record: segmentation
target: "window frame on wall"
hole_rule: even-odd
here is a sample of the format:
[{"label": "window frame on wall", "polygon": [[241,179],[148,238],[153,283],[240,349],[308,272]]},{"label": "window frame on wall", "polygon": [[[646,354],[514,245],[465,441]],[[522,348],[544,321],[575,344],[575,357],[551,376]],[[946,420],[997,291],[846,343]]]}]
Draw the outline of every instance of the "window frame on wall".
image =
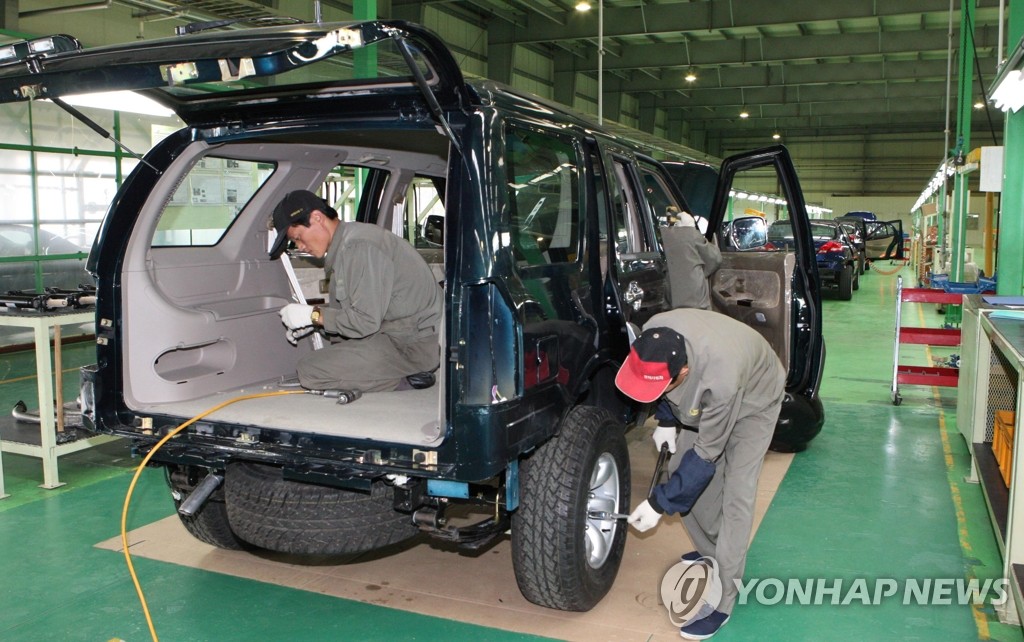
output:
[{"label": "window frame on wall", "polygon": [[[83,266],[109,204],[123,183],[123,177],[139,162],[113,143],[97,135],[94,131],[53,104],[33,102],[4,105],[0,112],[7,116],[0,145],[0,156],[24,154],[25,162],[6,163],[12,167],[4,186],[14,191],[4,195],[7,215],[0,215],[0,223],[30,226],[35,237],[30,254],[0,256],[0,270],[31,265],[34,278],[19,282],[17,289],[41,291],[44,287],[69,285],[54,282],[51,276],[59,271],[60,262],[82,264],[81,283],[92,283]],[[122,112],[82,107],[81,111],[121,140]],[[141,128],[150,130],[150,143],[155,145],[158,126],[170,131],[185,126],[175,117],[148,117],[130,114],[140,119]],[[80,251],[51,253],[53,248],[64,244],[54,242],[53,235],[77,246]],[[147,152],[148,148],[134,150],[140,153]]]}]

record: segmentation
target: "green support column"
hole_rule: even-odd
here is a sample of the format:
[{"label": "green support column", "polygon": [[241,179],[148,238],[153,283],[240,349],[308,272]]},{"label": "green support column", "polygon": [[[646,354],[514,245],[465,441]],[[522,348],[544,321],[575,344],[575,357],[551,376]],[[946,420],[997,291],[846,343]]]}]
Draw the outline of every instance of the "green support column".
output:
[{"label": "green support column", "polygon": [[[955,158],[962,160],[969,154],[973,98],[972,94],[974,61],[974,35],[973,31],[975,7],[975,0],[961,0],[961,14],[960,47],[957,104],[957,148]],[[968,175],[958,172],[954,176],[954,197],[950,222],[951,256],[950,281],[963,281],[963,273],[965,249],[965,223],[968,214],[969,204]]]},{"label": "green support column", "polygon": [[[369,46],[354,50],[353,67],[354,78],[375,78],[378,74],[378,59],[376,46]],[[365,20],[375,20],[377,16],[377,0],[354,0],[353,7],[353,18],[358,21]],[[355,180],[357,188],[357,193],[361,194],[368,173],[368,169],[358,169],[356,173]]]},{"label": "green support column", "polygon": [[[1017,297],[1024,294],[1024,253],[1020,252],[1024,244],[1024,112],[1007,112],[1004,133],[1004,171],[1000,212],[998,226],[999,231],[996,262],[997,284],[997,294]],[[1010,51],[1024,35],[1024,12],[1010,11],[1007,40]]]},{"label": "green support column", "polygon": [[[948,199],[947,184],[948,176],[933,197],[935,199],[936,211],[936,243],[935,252],[939,258],[937,269],[934,272],[940,273],[944,270],[945,262],[947,257],[946,246],[947,227],[946,222],[946,210]],[[933,272],[930,265],[929,272]]]},{"label": "green support column", "polygon": [[[371,78],[377,76],[377,47],[365,47],[354,50],[354,78]],[[377,0],[354,0],[353,7],[353,17],[356,21],[377,19]]]}]

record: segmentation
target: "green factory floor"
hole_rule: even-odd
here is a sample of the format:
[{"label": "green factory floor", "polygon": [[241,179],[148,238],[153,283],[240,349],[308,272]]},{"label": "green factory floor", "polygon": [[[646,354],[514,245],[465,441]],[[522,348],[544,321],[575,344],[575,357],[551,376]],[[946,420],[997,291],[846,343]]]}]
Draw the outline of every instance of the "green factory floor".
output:
[{"label": "green factory floor", "polygon": [[[965,483],[970,458],[955,424],[955,390],[904,386],[902,406],[890,404],[896,276],[892,265],[865,274],[852,302],[824,300],[827,361],[821,393],[827,418],[823,432],[806,451],[795,456],[756,535],[749,554],[746,577],[770,588],[772,581],[814,581],[840,588],[815,604],[785,603],[768,590],[738,608],[716,640],[1022,640],[1021,628],[999,623],[991,606],[902,604],[902,594],[870,601],[881,580],[893,580],[902,590],[909,581],[998,578],[1002,566],[979,486]],[[3,461],[8,498],[0,502],[0,640],[147,640],[149,636],[121,555],[93,546],[118,534],[121,506],[134,460],[125,444],[113,443],[60,458],[60,477],[67,485],[55,490],[40,490],[41,467],[38,459],[5,453]],[[492,640],[537,639],[530,636],[362,603],[147,559],[135,559],[164,640]],[[0,409],[36,397],[32,353],[0,354]],[[160,473],[148,469],[143,475],[132,505],[130,524],[148,524],[173,513]],[[75,367],[89,361],[90,343],[65,347],[66,396],[75,395]],[[904,325],[940,324],[933,306],[904,305]],[[906,346],[903,360],[926,359],[925,348]],[[860,579],[868,593],[852,590]]]}]

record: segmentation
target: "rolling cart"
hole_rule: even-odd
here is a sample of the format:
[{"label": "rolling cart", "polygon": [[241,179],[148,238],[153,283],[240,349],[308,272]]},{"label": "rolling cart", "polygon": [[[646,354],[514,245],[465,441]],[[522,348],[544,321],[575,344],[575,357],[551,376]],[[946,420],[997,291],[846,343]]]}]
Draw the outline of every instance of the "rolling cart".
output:
[{"label": "rolling cart", "polygon": [[946,346],[960,346],[962,332],[958,329],[917,327],[902,327],[902,304],[906,302],[931,303],[943,305],[960,305],[963,294],[927,288],[903,288],[901,275],[897,280],[897,291],[893,370],[891,389],[891,400],[894,405],[899,406],[903,400],[899,390],[899,384],[935,386],[957,387],[959,378],[959,368],[953,367],[922,366],[899,364],[900,345],[907,344]]}]

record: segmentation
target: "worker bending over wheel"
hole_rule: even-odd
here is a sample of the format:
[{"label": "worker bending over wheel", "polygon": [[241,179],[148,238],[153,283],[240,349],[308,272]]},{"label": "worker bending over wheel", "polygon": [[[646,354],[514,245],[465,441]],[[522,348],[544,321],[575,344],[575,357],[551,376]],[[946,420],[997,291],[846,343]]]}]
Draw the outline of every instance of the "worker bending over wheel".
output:
[{"label": "worker bending over wheel", "polygon": [[684,562],[710,556],[717,562],[723,593],[716,610],[681,627],[682,638],[703,640],[715,634],[729,619],[737,597],[736,581],[742,577],[751,532],[758,477],[779,416],[787,376],[780,360],[766,340],[752,328],[717,312],[695,309],[676,309],[651,317],[615,378],[620,391],[645,404],[665,399],[683,429],[677,436],[676,426],[659,425],[652,437],[659,450],[664,443],[674,455],[668,464],[672,474],[666,483],[655,486],[651,495],[630,515],[628,522],[641,532],[654,528],[664,513],[678,513],[697,550],[683,555]]}]

